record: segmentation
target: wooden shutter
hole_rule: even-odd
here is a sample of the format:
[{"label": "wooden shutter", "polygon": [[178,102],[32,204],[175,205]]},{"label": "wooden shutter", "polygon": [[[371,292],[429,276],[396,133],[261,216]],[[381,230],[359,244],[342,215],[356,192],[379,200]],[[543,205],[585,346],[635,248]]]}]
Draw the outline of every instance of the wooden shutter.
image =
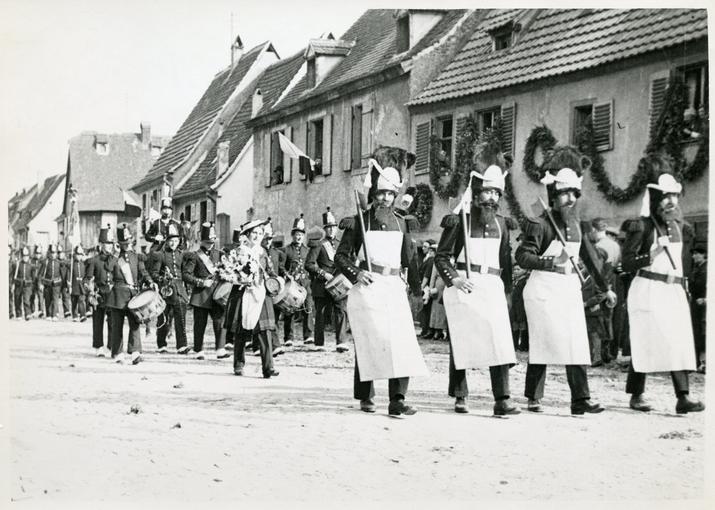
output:
[{"label": "wooden shutter", "polygon": [[[290,183],[292,178],[292,168],[294,160],[287,155],[288,154],[283,153],[283,166],[284,170],[283,175],[283,183]],[[293,137],[293,128],[289,126],[283,130],[285,137],[292,141]]]},{"label": "wooden shutter", "polygon": [[363,109],[361,117],[361,160],[360,167],[365,167],[369,158],[372,156],[373,148],[372,146],[373,142],[372,122],[373,116],[373,108],[370,108],[368,112]]},{"label": "wooden shutter", "polygon": [[666,91],[667,91],[670,72],[667,70],[651,75],[649,105],[649,133],[651,138],[654,136],[660,116],[664,108],[665,104]]},{"label": "wooden shutter", "polygon": [[[305,143],[304,152],[308,157],[312,157],[311,150],[311,124],[312,123],[308,122],[305,124],[306,128]],[[301,174],[299,179],[305,181],[308,176]]]},{"label": "wooden shutter", "polygon": [[461,115],[456,119],[455,130],[455,144],[457,144],[460,136],[466,124],[467,119],[467,115]]},{"label": "wooden shutter", "polygon": [[426,172],[429,168],[429,149],[430,127],[430,123],[428,122],[417,125],[416,132],[416,141],[415,145],[416,149],[415,173],[417,174]]},{"label": "wooden shutter", "polygon": [[[262,149],[263,159],[263,170],[266,174],[265,179],[266,179],[265,186],[270,188],[271,184],[271,171],[270,167],[271,153],[271,134],[268,130],[263,137],[263,145]],[[193,216],[193,210],[192,212],[192,218]]]},{"label": "wooden shutter", "polygon": [[361,167],[361,162],[362,150],[361,146],[362,136],[362,113],[363,107],[361,103],[360,105],[351,106],[351,120],[350,143],[350,160],[349,169],[356,169]]},{"label": "wooden shutter", "polygon": [[593,107],[592,119],[594,140],[596,146],[596,150],[600,151],[604,151],[613,149],[613,100],[594,104]]},{"label": "wooden shutter", "polygon": [[514,143],[516,131],[516,103],[512,102],[512,103],[503,104],[501,107],[501,118],[503,142],[503,152],[510,154],[514,157]]},{"label": "wooden shutter", "polygon": [[333,113],[326,115],[323,120],[323,155],[322,153],[323,164],[322,175],[330,175],[332,172],[332,159],[333,127]]}]

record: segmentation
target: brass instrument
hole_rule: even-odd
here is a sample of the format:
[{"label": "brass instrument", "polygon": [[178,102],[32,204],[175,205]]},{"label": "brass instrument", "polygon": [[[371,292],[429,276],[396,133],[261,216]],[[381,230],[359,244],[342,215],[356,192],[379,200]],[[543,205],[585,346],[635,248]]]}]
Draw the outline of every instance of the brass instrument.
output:
[{"label": "brass instrument", "polygon": [[168,267],[164,267],[164,274],[159,283],[159,291],[162,297],[166,298],[171,296],[174,294],[173,281],[173,276],[171,272]]}]

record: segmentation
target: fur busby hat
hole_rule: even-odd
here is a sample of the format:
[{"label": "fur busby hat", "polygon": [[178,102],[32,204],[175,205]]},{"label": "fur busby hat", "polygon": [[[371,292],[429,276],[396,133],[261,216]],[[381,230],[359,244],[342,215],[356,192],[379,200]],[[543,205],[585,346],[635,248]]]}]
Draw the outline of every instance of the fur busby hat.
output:
[{"label": "fur busby hat", "polygon": [[303,213],[301,213],[299,217],[294,220],[293,225],[291,232],[292,235],[295,231],[303,232],[304,234],[306,230],[305,227],[305,222]]},{"label": "fur busby hat", "polygon": [[214,224],[213,222],[205,222],[201,225],[200,238],[200,242],[211,241],[216,241],[217,237]]},{"label": "fur busby hat", "polygon": [[99,238],[98,242],[101,243],[114,243],[114,239],[110,225],[106,225],[108,226],[105,228],[101,228],[99,234]]},{"label": "fur busby hat", "polygon": [[543,168],[547,171],[541,181],[546,186],[549,204],[553,204],[557,194],[565,190],[573,190],[577,197],[580,197],[583,177],[583,173],[589,169],[591,165],[591,160],[587,156],[583,155],[573,146],[556,146],[550,154],[548,160],[544,162]]},{"label": "fur busby hat", "polygon": [[131,231],[128,224],[123,223],[117,227],[117,242],[121,244],[127,244],[131,243],[133,239]]},{"label": "fur busby hat", "polygon": [[652,153],[646,156],[643,161],[651,169],[645,191],[642,199],[640,216],[648,217],[655,213],[660,202],[665,194],[680,194],[682,191],[682,185],[676,178],[673,173],[673,167],[671,158],[665,155]]},{"label": "fur busby hat", "polygon": [[331,211],[329,205],[326,209],[326,210],[327,211],[322,214],[323,223],[323,227],[336,226],[337,226],[337,222],[335,218],[335,217]]},{"label": "fur busby hat", "polygon": [[404,183],[402,177],[410,167],[414,165],[416,159],[415,154],[409,152],[402,148],[389,146],[380,146],[374,151],[369,160],[369,170],[364,181],[364,185],[368,191],[367,201],[371,202],[378,189],[386,189],[394,192],[398,194]]}]

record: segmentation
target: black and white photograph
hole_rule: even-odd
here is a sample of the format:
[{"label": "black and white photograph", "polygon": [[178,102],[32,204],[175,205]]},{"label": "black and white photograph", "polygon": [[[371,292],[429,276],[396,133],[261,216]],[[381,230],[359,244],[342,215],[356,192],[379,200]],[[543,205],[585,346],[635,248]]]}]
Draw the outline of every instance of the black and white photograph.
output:
[{"label": "black and white photograph", "polygon": [[437,508],[676,508],[695,510],[715,507],[713,433],[707,391],[709,200],[709,4],[482,3],[213,0],[0,0],[0,175],[7,208],[7,314],[0,331],[0,506],[14,508],[305,508]]}]

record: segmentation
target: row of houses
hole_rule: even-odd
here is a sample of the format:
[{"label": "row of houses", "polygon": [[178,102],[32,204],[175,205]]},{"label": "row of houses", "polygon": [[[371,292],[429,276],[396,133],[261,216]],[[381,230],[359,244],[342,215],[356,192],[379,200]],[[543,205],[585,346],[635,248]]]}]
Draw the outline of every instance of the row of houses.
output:
[{"label": "row of houses", "polygon": [[[352,190],[361,187],[370,154],[381,145],[401,146],[416,154],[416,163],[405,177],[409,185],[425,184],[434,188],[430,173],[436,142],[447,168],[454,167],[461,128],[471,116],[481,130],[500,122],[505,150],[513,155],[512,182],[516,201],[527,208],[541,191],[523,171],[525,143],[535,126],[548,126],[559,143],[574,143],[578,130],[590,122],[604,169],[615,186],[625,187],[634,173],[664,107],[671,76],[678,76],[686,87],[683,114],[707,127],[708,75],[706,10],[686,9],[540,9],[400,10],[368,9],[345,33],[336,38],[331,32],[307,41],[305,49],[283,58],[269,40],[245,51],[240,37],[232,43],[230,65],[216,74],[171,140],[144,132],[130,135],[84,134],[71,140],[58,233],[66,226],[70,191],[78,191],[83,243],[93,244],[99,225],[129,220],[137,221],[150,216],[163,196],[173,196],[175,217],[191,222],[195,230],[203,221],[215,221],[221,244],[230,243],[232,231],[253,218],[270,216],[277,231],[288,232],[294,217],[303,212],[309,225],[318,225],[326,205],[339,216],[353,214]],[[615,224],[638,213],[638,199],[616,205],[597,189],[594,179],[587,172],[584,182],[584,215],[608,217]],[[707,237],[708,169],[686,183],[683,210],[701,238]],[[281,133],[319,164],[315,177],[300,174],[297,162],[282,152],[277,138]],[[423,225],[422,237],[437,236],[441,217],[450,209],[449,201],[435,195],[431,221]],[[114,150],[134,156],[131,168],[104,166]],[[681,149],[689,161],[700,147],[697,137],[684,137]]]}]

